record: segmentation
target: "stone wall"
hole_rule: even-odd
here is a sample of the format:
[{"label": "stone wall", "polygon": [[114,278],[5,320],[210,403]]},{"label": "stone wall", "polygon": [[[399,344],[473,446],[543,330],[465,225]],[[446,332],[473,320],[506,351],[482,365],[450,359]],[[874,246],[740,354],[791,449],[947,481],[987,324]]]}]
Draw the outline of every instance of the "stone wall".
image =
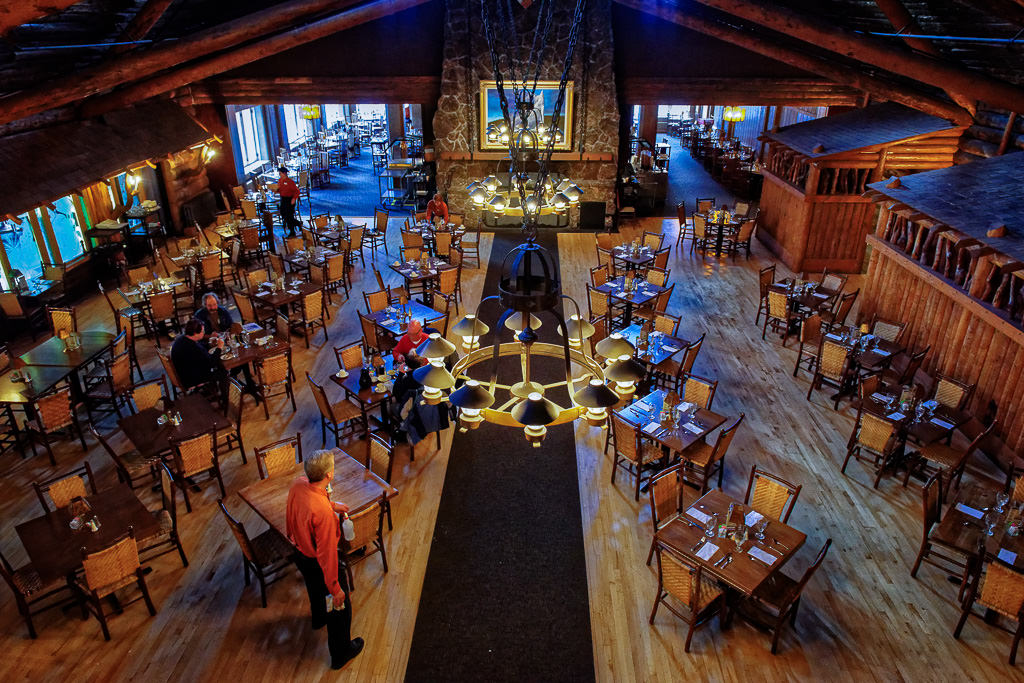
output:
[{"label": "stone wall", "polygon": [[[447,0],[441,93],[434,119],[434,145],[438,155],[437,180],[439,189],[446,191],[452,211],[466,214],[467,223],[476,224],[481,212],[473,208],[465,188],[472,181],[499,170],[498,162],[465,159],[470,153],[479,152],[479,81],[493,79],[493,68],[484,33],[479,1],[471,0]],[[574,83],[573,153],[611,155],[611,161],[550,162],[550,170],[567,174],[584,189],[583,201],[605,201],[609,211],[613,208],[619,128],[619,117],[613,66],[613,51],[610,0],[589,0],[569,76]],[[540,73],[540,80],[560,80],[575,0],[556,0],[548,47]],[[524,60],[528,56],[541,3],[535,2],[526,10],[512,2]],[[575,226],[579,211],[573,210],[570,224]],[[500,170],[508,170],[505,161]]]}]

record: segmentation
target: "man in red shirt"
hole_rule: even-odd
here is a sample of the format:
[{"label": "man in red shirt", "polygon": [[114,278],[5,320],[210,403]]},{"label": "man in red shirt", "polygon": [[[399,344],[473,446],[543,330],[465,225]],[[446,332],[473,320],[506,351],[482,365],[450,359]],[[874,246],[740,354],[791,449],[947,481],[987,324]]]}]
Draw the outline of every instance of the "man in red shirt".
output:
[{"label": "man in red shirt", "polygon": [[449,220],[449,210],[440,193],[436,193],[432,199],[427,203],[426,216],[428,222],[433,222],[434,218],[441,216],[446,224]]},{"label": "man in red shirt", "polygon": [[288,236],[292,237],[296,235],[296,227],[301,225],[295,216],[295,211],[300,195],[299,189],[295,182],[288,176],[288,172],[286,167],[282,166],[279,170],[278,192],[280,196],[280,209],[284,226],[288,231]]},{"label": "man in red shirt", "polygon": [[[364,643],[361,638],[350,639],[351,615],[351,604],[341,583],[345,578],[345,570],[339,570],[339,546],[341,531],[338,514],[349,511],[347,505],[331,502],[327,489],[334,475],[334,456],[330,450],[315,451],[303,464],[306,476],[297,478],[289,490],[286,512],[287,535],[298,551],[295,562],[304,579],[311,605],[313,628],[318,629],[327,626],[329,649],[332,669],[340,669],[363,649]],[[332,600],[332,608],[328,612],[327,603],[328,595]]]},{"label": "man in red shirt", "polygon": [[422,331],[422,326],[420,322],[416,320],[412,320],[409,324],[406,334],[402,336],[393,351],[394,360],[403,360],[404,356],[424,342],[428,339],[428,335]]}]

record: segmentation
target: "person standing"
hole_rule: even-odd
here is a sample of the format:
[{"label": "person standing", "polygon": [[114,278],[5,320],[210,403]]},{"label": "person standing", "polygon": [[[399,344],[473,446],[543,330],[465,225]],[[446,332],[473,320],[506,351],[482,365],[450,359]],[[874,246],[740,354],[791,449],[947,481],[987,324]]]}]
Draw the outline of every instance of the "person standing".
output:
[{"label": "person standing", "polygon": [[428,222],[433,222],[434,218],[439,217],[443,218],[444,222],[448,224],[449,218],[449,210],[447,205],[443,199],[441,193],[436,193],[428,203],[426,209],[426,218]]},{"label": "person standing", "polygon": [[[294,560],[304,579],[310,601],[313,629],[317,629],[327,626],[328,642],[332,669],[338,670],[360,653],[364,646],[363,638],[351,638],[351,604],[344,587],[345,572],[339,568],[339,546],[341,531],[338,514],[349,511],[347,505],[330,501],[328,487],[334,475],[334,454],[328,450],[317,450],[303,464],[305,475],[296,479],[289,490],[286,512],[286,527],[288,539],[299,549]],[[330,610],[327,605],[328,595],[331,600]]]},{"label": "person standing", "polygon": [[289,238],[296,235],[296,227],[301,225],[296,217],[296,209],[300,195],[299,189],[295,182],[288,176],[288,169],[282,165],[279,169],[278,191],[280,198],[280,209],[283,225],[287,229]]}]

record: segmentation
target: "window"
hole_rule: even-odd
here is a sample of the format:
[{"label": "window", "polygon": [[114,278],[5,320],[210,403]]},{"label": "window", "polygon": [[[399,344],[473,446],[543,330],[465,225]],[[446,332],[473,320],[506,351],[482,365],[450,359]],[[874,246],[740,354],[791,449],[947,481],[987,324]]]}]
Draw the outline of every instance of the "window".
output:
[{"label": "window", "polygon": [[265,147],[265,138],[262,111],[260,107],[249,107],[235,112],[235,122],[239,145],[241,151],[243,167],[247,170],[261,163],[266,160]]},{"label": "window", "polygon": [[307,125],[306,120],[301,117],[301,105],[282,105],[281,108],[285,124],[286,135],[289,147],[293,147],[302,142],[307,134]]},{"label": "window", "polygon": [[81,255],[85,251],[83,233],[79,218],[80,214],[76,209],[82,210],[81,199],[72,195],[60,198],[54,203],[55,209],[48,211],[50,221],[58,246],[61,258],[65,263]]},{"label": "window", "polygon": [[328,128],[332,126],[337,122],[347,123],[344,113],[344,107],[347,105],[335,105],[329,104],[324,106],[324,116],[325,124]]},{"label": "window", "polygon": [[[41,256],[36,242],[35,229],[30,220],[29,213],[18,215],[20,225],[14,221],[4,221],[3,225],[2,242],[12,271],[19,271],[29,279],[42,275]],[[32,219],[38,223],[37,215],[33,215]]]},{"label": "window", "polygon": [[107,187],[108,195],[112,207],[127,206],[128,194],[126,183],[126,174],[122,173],[109,179],[110,183]]}]

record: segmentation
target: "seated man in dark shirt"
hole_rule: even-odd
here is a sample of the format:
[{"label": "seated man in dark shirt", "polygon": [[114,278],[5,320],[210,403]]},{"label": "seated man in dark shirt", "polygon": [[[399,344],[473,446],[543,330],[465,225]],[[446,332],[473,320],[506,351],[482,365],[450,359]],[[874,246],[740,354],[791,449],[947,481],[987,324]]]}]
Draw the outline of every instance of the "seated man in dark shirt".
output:
[{"label": "seated man in dark shirt", "polygon": [[204,330],[207,335],[215,333],[225,333],[229,331],[233,322],[230,312],[220,305],[217,295],[212,292],[208,292],[203,297],[203,307],[196,312],[195,318],[203,323]]},{"label": "seated man in dark shirt", "polygon": [[200,320],[193,318],[186,323],[183,334],[179,335],[172,344],[170,358],[182,386],[187,389],[206,383],[215,382],[219,387],[222,400],[227,400],[228,375],[219,359],[224,343],[220,338],[213,340],[213,348],[209,348],[204,342],[205,333],[203,324]]}]

